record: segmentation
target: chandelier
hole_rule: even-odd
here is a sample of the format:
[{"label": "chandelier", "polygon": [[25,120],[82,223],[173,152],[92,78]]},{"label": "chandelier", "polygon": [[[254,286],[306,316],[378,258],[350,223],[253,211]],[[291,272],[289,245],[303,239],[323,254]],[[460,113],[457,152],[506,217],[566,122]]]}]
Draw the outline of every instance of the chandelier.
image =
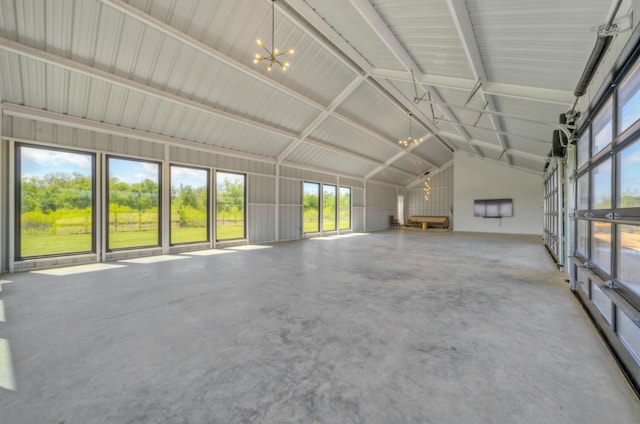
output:
[{"label": "chandelier", "polygon": [[413,114],[409,113],[409,137],[405,139],[399,140],[398,143],[405,147],[418,144],[418,140],[413,138],[412,137],[412,124],[411,119],[412,115]]},{"label": "chandelier", "polygon": [[431,188],[430,181],[430,177],[426,177],[428,178],[424,181],[424,188],[423,186],[425,202],[426,201],[429,200],[430,192]]},{"label": "chandelier", "polygon": [[290,49],[283,52],[279,52],[278,48],[274,48],[274,37],[275,5],[275,0],[272,0],[272,28],[271,47],[270,51],[260,39],[257,40],[257,44],[266,51],[267,55],[261,54],[256,54],[254,60],[254,64],[260,63],[264,60],[268,62],[267,70],[271,71],[274,64],[278,64],[283,71],[286,71],[290,64],[290,63],[279,59],[280,56],[293,54],[295,50]]}]

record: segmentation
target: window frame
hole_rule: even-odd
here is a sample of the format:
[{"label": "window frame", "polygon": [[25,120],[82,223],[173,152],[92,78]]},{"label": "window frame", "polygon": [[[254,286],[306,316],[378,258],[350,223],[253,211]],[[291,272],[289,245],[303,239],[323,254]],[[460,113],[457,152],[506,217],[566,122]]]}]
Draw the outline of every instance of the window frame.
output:
[{"label": "window frame", "polygon": [[[247,218],[248,214],[247,207],[248,203],[247,200],[247,191],[248,179],[246,173],[229,171],[220,169],[216,169],[214,173],[215,197],[214,220],[215,218],[215,242],[227,242],[247,239]],[[243,233],[242,237],[229,238],[219,239],[218,224],[217,226],[218,220],[218,174],[226,174],[242,176],[243,180]]]},{"label": "window frame", "polygon": [[[15,144],[14,149],[14,194],[15,198],[14,211],[15,230],[14,239],[14,260],[18,261],[48,258],[62,257],[96,253],[96,235],[97,227],[96,223],[97,213],[96,209],[97,201],[97,180],[96,176],[97,164],[96,153],[57,147],[44,146],[20,142]],[[35,149],[58,152],[82,155],[90,157],[92,162],[91,167],[91,244],[90,250],[82,250],[70,252],[23,256],[22,254],[22,215],[22,148]]]},{"label": "window frame", "polygon": [[[114,155],[105,155],[105,174],[106,178],[105,185],[105,200],[104,204],[105,228],[106,252],[115,252],[129,250],[142,249],[157,248],[162,246],[163,212],[162,208],[163,206],[162,195],[163,191],[162,178],[162,163],[158,161]],[[157,180],[158,186],[158,217],[157,240],[156,244],[113,248],[110,247],[111,237],[109,212],[110,202],[110,159],[129,161],[131,162],[150,163],[156,165],[158,170]]]},{"label": "window frame", "polygon": [[175,243],[172,241],[173,231],[171,224],[172,200],[172,194],[169,195],[169,209],[168,213],[170,222],[168,227],[169,233],[169,246],[177,246],[201,243],[210,243],[211,225],[211,179],[211,170],[206,168],[169,163],[169,179],[168,183],[171,191],[173,184],[172,168],[183,168],[206,172],[206,189],[205,187],[206,195],[206,239],[204,240],[191,241]]}]

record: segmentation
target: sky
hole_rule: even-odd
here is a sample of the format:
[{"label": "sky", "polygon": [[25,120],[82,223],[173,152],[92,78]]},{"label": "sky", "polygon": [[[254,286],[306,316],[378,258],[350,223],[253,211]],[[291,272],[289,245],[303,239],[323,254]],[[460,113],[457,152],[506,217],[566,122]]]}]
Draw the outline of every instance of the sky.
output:
[{"label": "sky", "polygon": [[21,147],[21,171],[23,177],[41,177],[49,173],[59,171],[70,173],[80,173],[84,175],[91,175],[93,162],[92,155],[80,154],[51,150],[28,148],[30,147]]},{"label": "sky", "polygon": [[[22,146],[21,151],[21,169],[23,177],[40,177],[53,172],[62,172],[70,174],[77,173],[90,176],[92,172],[93,162],[93,156],[89,154],[76,153]],[[147,179],[158,180],[159,164],[116,158],[109,158],[109,171],[111,175],[117,176],[120,180],[131,184]],[[181,184],[196,187],[207,186],[207,170],[175,166],[171,166],[171,183],[178,186]]]}]

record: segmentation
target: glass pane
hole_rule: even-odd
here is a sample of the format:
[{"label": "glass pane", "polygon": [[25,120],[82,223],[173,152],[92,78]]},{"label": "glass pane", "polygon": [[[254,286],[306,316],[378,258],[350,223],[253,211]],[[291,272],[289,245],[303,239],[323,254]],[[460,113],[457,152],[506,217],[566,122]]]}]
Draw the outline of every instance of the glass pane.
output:
[{"label": "glass pane", "polygon": [[609,209],[612,207],[611,186],[611,159],[607,159],[607,160],[592,170],[593,192],[593,209]]},{"label": "glass pane", "polygon": [[586,258],[588,258],[588,227],[589,229],[588,221],[584,220],[578,220],[576,230],[577,228],[577,242],[576,251]]},{"label": "glass pane", "polygon": [[618,92],[618,98],[619,112],[618,121],[620,134],[640,118],[640,72],[638,72],[638,67],[636,66],[629,78],[622,83]]},{"label": "glass pane", "polygon": [[19,183],[20,224],[18,257],[26,257],[84,252],[92,252],[93,216],[93,155],[82,154],[22,146],[18,149],[20,175],[16,176]]},{"label": "glass pane", "polygon": [[320,185],[316,183],[311,183],[305,182],[303,186],[303,209],[304,221],[303,225],[305,233],[320,232],[319,223],[319,199]]},{"label": "glass pane", "polygon": [[626,148],[619,154],[620,162],[620,199],[618,199],[618,206],[622,208],[640,207],[640,142],[636,142]]},{"label": "glass pane", "polygon": [[617,279],[623,282],[631,289],[640,296],[640,226],[630,225],[624,225],[618,224],[618,234],[617,260],[618,262]]},{"label": "glass pane", "polygon": [[347,187],[340,187],[339,207],[340,221],[340,229],[342,230],[351,229],[351,188]]},{"label": "glass pane", "polygon": [[590,132],[587,130],[577,142],[577,168],[579,168],[587,162],[589,158],[589,138]]},{"label": "glass pane", "polygon": [[323,188],[323,200],[322,204],[323,208],[323,220],[322,225],[323,231],[332,231],[336,230],[336,194],[337,190],[336,186],[324,185]]},{"label": "glass pane", "polygon": [[208,241],[208,171],[199,169],[175,166],[171,166],[171,244]]},{"label": "glass pane", "polygon": [[611,274],[611,224],[603,222],[592,222],[592,244],[591,261],[598,265],[601,269],[607,273]]},{"label": "glass pane", "polygon": [[588,172],[579,177],[577,184],[577,197],[578,195],[577,204],[577,210],[587,210],[589,207],[589,174]]},{"label": "glass pane", "polygon": [[245,175],[222,172],[216,172],[216,240],[245,239]]},{"label": "glass pane", "polygon": [[117,249],[137,247],[155,246],[159,244],[159,165],[154,163],[114,158],[108,158],[109,192],[109,214],[108,249]]},{"label": "glass pane", "polygon": [[596,118],[593,124],[593,132],[594,136],[593,139],[592,156],[594,156],[612,142],[612,112],[611,101],[609,101],[607,105],[601,113]]},{"label": "glass pane", "polygon": [[579,268],[577,272],[577,283],[579,287],[580,287],[587,297],[589,297],[589,284],[590,280],[589,279],[584,272],[582,268]]},{"label": "glass pane", "polygon": [[611,300],[605,295],[597,284],[591,284],[591,297],[592,301],[597,308],[608,323],[611,324],[611,320],[612,306]]},{"label": "glass pane", "polygon": [[633,355],[636,362],[640,363],[640,332],[639,323],[636,323],[631,319],[620,309],[618,309],[618,334],[629,351]]}]

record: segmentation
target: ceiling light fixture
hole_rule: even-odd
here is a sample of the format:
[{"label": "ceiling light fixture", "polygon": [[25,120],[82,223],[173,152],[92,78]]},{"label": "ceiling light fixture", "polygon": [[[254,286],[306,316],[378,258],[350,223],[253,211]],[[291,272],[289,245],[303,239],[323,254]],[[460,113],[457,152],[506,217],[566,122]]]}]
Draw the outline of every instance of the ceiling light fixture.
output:
[{"label": "ceiling light fixture", "polygon": [[268,49],[264,43],[259,38],[256,43],[268,53],[266,55],[256,54],[253,62],[256,64],[261,62],[264,60],[268,61],[268,65],[267,70],[271,72],[274,63],[278,64],[283,71],[286,71],[290,64],[289,62],[281,61],[278,56],[286,55],[290,55],[294,53],[293,48],[283,52],[279,52],[278,48],[274,48],[274,33],[275,11],[275,0],[272,0],[272,25],[271,50]]},{"label": "ceiling light fixture", "polygon": [[400,140],[397,142],[405,147],[418,144],[418,140],[413,138],[412,137],[412,126],[411,119],[412,115],[413,114],[409,113],[409,138]]},{"label": "ceiling light fixture", "polygon": [[424,180],[424,185],[423,189],[424,191],[424,195],[425,201],[428,201],[429,200],[431,187],[430,182],[430,177],[427,177],[425,181]]}]

